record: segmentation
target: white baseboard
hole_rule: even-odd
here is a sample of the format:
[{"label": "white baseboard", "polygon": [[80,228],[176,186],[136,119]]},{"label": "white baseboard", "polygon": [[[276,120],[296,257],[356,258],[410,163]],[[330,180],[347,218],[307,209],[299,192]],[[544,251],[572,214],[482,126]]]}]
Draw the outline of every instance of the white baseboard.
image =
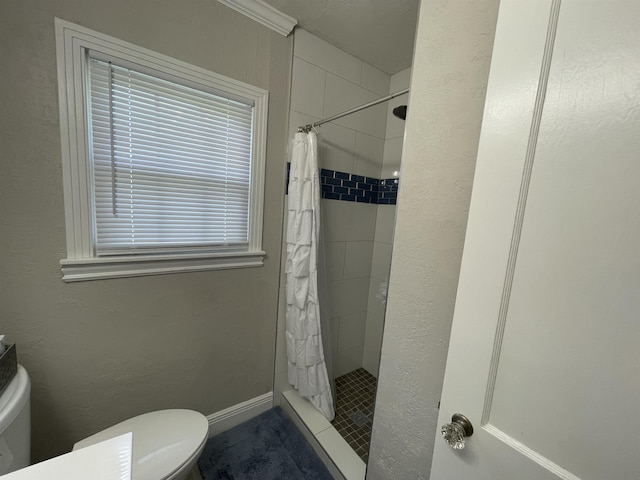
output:
[{"label": "white baseboard", "polygon": [[228,430],[272,408],[273,406],[273,391],[267,393],[207,416],[209,424],[209,438],[213,436]]}]

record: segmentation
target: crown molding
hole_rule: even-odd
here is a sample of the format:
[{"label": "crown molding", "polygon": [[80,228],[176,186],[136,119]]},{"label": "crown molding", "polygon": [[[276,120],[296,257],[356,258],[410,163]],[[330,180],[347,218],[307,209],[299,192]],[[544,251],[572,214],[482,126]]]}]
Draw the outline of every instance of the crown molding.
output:
[{"label": "crown molding", "polygon": [[279,33],[285,37],[289,35],[297,24],[297,20],[285,14],[261,0],[219,0],[217,1],[235,10],[253,20]]}]

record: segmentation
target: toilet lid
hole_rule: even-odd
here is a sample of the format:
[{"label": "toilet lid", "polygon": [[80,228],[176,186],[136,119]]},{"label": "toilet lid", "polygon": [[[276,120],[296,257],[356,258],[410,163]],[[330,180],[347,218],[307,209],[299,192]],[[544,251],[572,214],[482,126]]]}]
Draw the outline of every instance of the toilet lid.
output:
[{"label": "toilet lid", "polygon": [[189,410],[174,409],[151,412],[129,419],[95,434],[76,443],[73,450],[77,450],[128,432],[133,432],[132,473],[132,478],[138,480],[157,480],[167,478],[195,456],[199,454],[207,438],[208,430],[208,421],[201,413]]}]

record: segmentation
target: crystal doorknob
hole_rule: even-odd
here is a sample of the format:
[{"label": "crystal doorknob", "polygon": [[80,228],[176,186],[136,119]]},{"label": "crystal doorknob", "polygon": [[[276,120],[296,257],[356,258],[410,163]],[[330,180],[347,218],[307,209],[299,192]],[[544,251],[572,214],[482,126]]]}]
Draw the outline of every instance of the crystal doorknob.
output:
[{"label": "crystal doorknob", "polygon": [[445,440],[449,446],[455,449],[463,449],[465,446],[465,439],[473,434],[473,428],[471,422],[462,414],[457,413],[452,416],[452,422],[446,424],[441,427],[441,432]]}]

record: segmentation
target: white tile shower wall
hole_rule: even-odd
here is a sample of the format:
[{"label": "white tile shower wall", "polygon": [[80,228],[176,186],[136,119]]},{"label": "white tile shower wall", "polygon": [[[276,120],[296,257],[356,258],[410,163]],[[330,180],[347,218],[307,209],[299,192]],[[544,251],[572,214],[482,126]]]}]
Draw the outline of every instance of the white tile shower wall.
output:
[{"label": "white tile shower wall", "polygon": [[[385,310],[385,298],[390,268],[396,205],[378,205],[372,257],[369,294],[367,306],[367,312],[363,353],[363,367],[376,377],[378,373],[380,353],[382,340]],[[392,178],[395,172],[400,171],[400,163],[404,132],[404,121],[394,116],[392,112],[395,107],[407,104],[408,95],[403,95],[393,99],[388,103],[386,119],[386,139],[384,143],[383,161],[380,178]],[[411,68],[392,75],[390,83],[390,94],[409,87]]]},{"label": "white tile shower wall", "polygon": [[[355,171],[351,172],[367,177],[380,178],[381,172],[381,165],[384,159],[384,154],[385,140],[383,139],[360,132],[356,132],[355,154],[357,163]],[[384,152],[381,159],[380,152]]]},{"label": "white tile shower wall", "polygon": [[294,41],[294,56],[305,60],[325,70],[340,76],[356,84],[360,84],[362,73],[362,64],[363,62],[332,45],[320,39],[314,35],[302,29],[296,29]]},{"label": "white tile shower wall", "polygon": [[328,123],[320,127],[319,134],[319,162],[321,168],[345,172],[353,172],[356,168],[356,144],[357,132],[353,130]]},{"label": "white tile shower wall", "polygon": [[[408,95],[406,94],[389,100],[387,114],[387,122],[386,139],[390,139],[398,137],[403,137],[404,133],[404,121],[394,116],[392,112],[394,108],[400,105],[406,105],[408,100]],[[409,87],[411,68],[408,68],[392,76],[390,84],[390,93],[394,93]]]},{"label": "white tile shower wall", "polygon": [[[324,116],[329,117],[370,102],[377,99],[380,95],[331,73],[327,73],[325,90]],[[335,124],[384,139],[386,126],[386,105],[381,104],[335,120]]]},{"label": "white tile shower wall", "polygon": [[[372,262],[378,205],[332,200],[322,201],[329,304],[333,357],[334,377],[362,366]],[[304,125],[349,109],[389,94],[391,76],[298,28],[295,32],[289,133],[293,135],[299,125]],[[384,155],[386,136],[387,108],[384,104],[319,127],[319,161],[322,168],[380,178]],[[287,385],[287,378],[284,344],[284,309],[280,302],[275,390],[282,391]]]},{"label": "white tile shower wall", "polygon": [[307,114],[316,117],[322,117],[324,109],[324,100],[322,95],[318,95],[318,92],[324,92],[326,81],[326,71],[297,57],[293,65],[292,78],[296,81],[292,82],[291,93],[291,109],[295,111]]}]

